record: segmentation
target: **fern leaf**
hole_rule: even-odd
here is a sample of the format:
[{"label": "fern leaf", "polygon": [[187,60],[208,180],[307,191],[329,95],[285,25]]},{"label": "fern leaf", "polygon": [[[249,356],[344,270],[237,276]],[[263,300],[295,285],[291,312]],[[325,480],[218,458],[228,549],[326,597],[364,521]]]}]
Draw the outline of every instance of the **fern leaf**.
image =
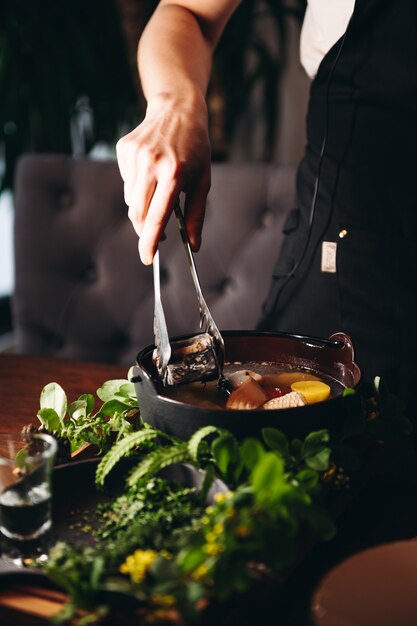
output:
[{"label": "fern leaf", "polygon": [[203,482],[201,488],[201,492],[200,494],[202,502],[204,503],[211,488],[215,479],[215,468],[213,464],[209,464],[205,470]]},{"label": "fern leaf", "polygon": [[150,476],[155,474],[164,468],[173,464],[178,463],[188,462],[192,461],[186,443],[183,443],[168,447],[162,447],[159,449],[149,453],[132,471],[127,481],[129,486],[135,485],[139,480],[145,476]]},{"label": "fern leaf", "polygon": [[159,433],[157,430],[145,429],[144,430],[136,431],[125,436],[115,444],[111,448],[101,460],[96,470],[95,481],[97,485],[103,485],[106,477],[120,459],[127,454],[134,448],[142,443],[155,439]]},{"label": "fern leaf", "polygon": [[188,442],[188,449],[190,456],[192,460],[197,461],[198,459],[199,448],[201,443],[208,435],[216,433],[220,435],[225,431],[215,426],[210,425],[201,428],[194,433],[190,438]]}]

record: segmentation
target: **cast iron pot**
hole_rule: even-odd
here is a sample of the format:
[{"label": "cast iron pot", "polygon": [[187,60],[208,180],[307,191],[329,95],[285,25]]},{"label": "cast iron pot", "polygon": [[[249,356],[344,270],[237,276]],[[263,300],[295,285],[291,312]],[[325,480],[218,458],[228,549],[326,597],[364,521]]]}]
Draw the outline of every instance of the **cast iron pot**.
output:
[{"label": "cast iron pot", "polygon": [[[239,410],[202,408],[164,397],[163,388],[152,360],[153,344],[142,350],[137,357],[137,365],[132,368],[132,382],[134,382],[140,411],[144,421],[168,434],[187,440],[195,431],[204,426],[213,425],[229,430],[239,439],[251,436],[259,436],[263,427],[275,427],[281,430],[289,437],[303,437],[313,430],[328,428],[336,432],[341,432],[349,420],[362,418],[362,407],[359,394],[340,395],[326,401],[297,408],[274,410]],[[330,376],[346,388],[356,388],[361,378],[360,370],[354,359],[354,351],[350,337],[342,333],[335,333],[328,339],[274,332],[222,331],[227,362],[242,361],[272,362],[310,370]]]}]

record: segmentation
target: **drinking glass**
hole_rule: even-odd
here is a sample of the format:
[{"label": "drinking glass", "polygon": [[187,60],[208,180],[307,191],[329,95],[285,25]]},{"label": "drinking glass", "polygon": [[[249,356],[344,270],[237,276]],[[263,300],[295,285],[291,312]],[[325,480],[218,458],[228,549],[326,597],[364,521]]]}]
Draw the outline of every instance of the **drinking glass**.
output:
[{"label": "drinking glass", "polygon": [[47,559],[49,536],[52,523],[51,512],[51,472],[57,450],[57,442],[51,435],[38,433],[28,435],[20,434],[0,433],[0,533],[1,559],[19,566],[24,566],[33,562]]}]

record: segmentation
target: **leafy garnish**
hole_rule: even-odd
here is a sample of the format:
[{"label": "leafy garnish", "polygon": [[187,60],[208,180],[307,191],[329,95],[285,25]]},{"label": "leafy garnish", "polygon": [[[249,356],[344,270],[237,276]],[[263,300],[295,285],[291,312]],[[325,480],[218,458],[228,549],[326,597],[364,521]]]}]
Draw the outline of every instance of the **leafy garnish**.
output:
[{"label": "leafy garnish", "polygon": [[[239,442],[230,431],[209,425],[194,433],[188,441],[178,440],[140,421],[133,385],[125,380],[106,381],[97,393],[102,405],[93,414],[94,396],[85,394],[67,406],[65,393],[53,383],[44,391],[39,418],[68,434],[74,447],[82,441],[95,441],[102,451],[107,451],[98,466],[95,482],[101,486],[116,464],[127,458],[131,467],[122,496],[97,511],[102,521],[96,548],[58,544],[46,566],[46,573],[68,592],[70,599],[60,616],[61,622],[79,625],[102,619],[115,624],[112,611],[118,616],[122,608],[136,621],[157,623],[158,618],[181,623],[198,622],[204,606],[212,600],[221,601],[247,589],[257,580],[284,573],[294,562],[303,538],[309,534],[322,540],[330,540],[336,531],[333,519],[326,506],[328,494],[349,482],[343,468],[358,468],[358,452],[348,438],[375,435],[384,441],[405,436],[409,428],[393,395],[377,380],[376,385],[384,401],[382,410],[372,398],[368,419],[364,416],[337,435],[325,429],[309,433],[304,439],[288,439],[284,433],[274,428],[264,428],[260,438],[251,437]],[[189,463],[204,474],[198,499],[194,490],[180,487],[173,489],[158,475],[164,468],[177,463]],[[210,488],[221,480],[225,481],[211,504],[203,509],[202,505]],[[77,622],[77,609],[84,609]],[[356,392],[349,390],[345,395],[350,396]]]},{"label": "leafy garnish", "polygon": [[95,413],[95,397],[91,393],[82,394],[79,398],[68,404],[67,397],[61,386],[55,382],[50,383],[42,389],[40,397],[40,408],[37,415],[42,425],[50,432],[70,440],[73,452],[87,442],[95,444],[101,452],[109,450],[112,444],[128,433],[138,429],[142,426],[134,385],[125,379],[107,381],[102,387],[97,390],[97,396],[103,402]]},{"label": "leafy garnish", "polygon": [[127,456],[132,450],[136,449],[142,444],[146,442],[152,441],[160,434],[159,431],[152,429],[142,429],[142,430],[130,433],[117,442],[101,460],[96,471],[96,484],[103,486],[105,479],[114,467],[122,458]]}]

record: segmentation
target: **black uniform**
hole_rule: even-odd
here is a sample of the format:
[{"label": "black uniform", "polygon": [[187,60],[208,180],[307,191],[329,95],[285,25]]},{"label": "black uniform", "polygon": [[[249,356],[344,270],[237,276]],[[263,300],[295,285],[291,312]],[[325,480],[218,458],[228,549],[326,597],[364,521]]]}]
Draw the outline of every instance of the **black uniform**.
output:
[{"label": "black uniform", "polygon": [[345,35],[335,44],[324,58],[312,83],[307,121],[307,142],[305,155],[298,169],[297,186],[298,207],[290,213],[284,229],[286,235],[282,251],[274,270],[272,284],[259,328],[307,334],[325,337],[336,331],[343,331],[351,335],[357,359],[366,380],[378,375],[390,378],[394,375],[399,386],[417,385],[415,361],[416,334],[414,314],[417,278],[417,0],[356,0],[356,5]]}]

